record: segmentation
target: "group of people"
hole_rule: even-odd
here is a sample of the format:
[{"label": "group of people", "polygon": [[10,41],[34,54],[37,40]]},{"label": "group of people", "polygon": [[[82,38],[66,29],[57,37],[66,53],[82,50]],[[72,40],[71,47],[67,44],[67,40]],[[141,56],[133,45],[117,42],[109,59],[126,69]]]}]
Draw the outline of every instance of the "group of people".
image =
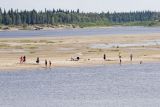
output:
[{"label": "group of people", "polygon": [[80,59],[80,57],[74,57],[76,58],[71,57],[71,61],[79,61]]},{"label": "group of people", "polygon": [[[49,60],[50,61],[45,60],[45,65],[46,69],[47,67],[51,68],[52,64],[53,63]],[[26,56],[21,56],[20,59],[20,63],[25,63],[26,61]],[[122,57],[120,52],[119,54],[119,60],[120,66],[122,63]],[[130,54],[130,60],[132,63],[133,58],[133,54]],[[40,62],[40,61],[39,57],[37,57],[36,62],[38,65]],[[104,53],[103,58],[106,62],[106,54],[105,55]],[[77,61],[81,58],[78,57],[76,57],[76,61]],[[140,64],[142,64],[142,61],[140,61]],[[74,60],[75,60],[75,59],[74,58]]]},{"label": "group of people", "polygon": [[50,69],[52,65],[52,62],[50,61],[48,62],[46,59],[45,62],[45,66],[47,69],[49,63],[49,67]]},{"label": "group of people", "polygon": [[[119,62],[121,66],[122,63],[122,57],[120,52],[119,54],[118,58],[119,56]],[[132,63],[133,59],[133,54],[130,54],[130,60]],[[106,54],[104,54],[103,57],[104,60],[106,60]],[[140,61],[140,64],[142,64],[142,61]]]},{"label": "group of people", "polygon": [[26,56],[21,56],[20,59],[20,63],[25,63],[26,61]]},{"label": "group of people", "polygon": [[[45,62],[45,67],[47,68],[49,64],[49,68],[51,68],[52,64],[52,62],[50,60],[49,63],[46,59]],[[40,60],[38,56],[36,62],[38,65],[40,62]]]},{"label": "group of people", "polygon": [[[53,63],[49,60],[50,61],[45,60],[45,65],[46,69],[47,67],[51,68],[52,64]],[[26,61],[26,56],[21,56],[20,59],[20,64],[27,62]],[[36,64],[39,64],[40,63],[40,59],[41,58],[37,57],[36,62]]]}]

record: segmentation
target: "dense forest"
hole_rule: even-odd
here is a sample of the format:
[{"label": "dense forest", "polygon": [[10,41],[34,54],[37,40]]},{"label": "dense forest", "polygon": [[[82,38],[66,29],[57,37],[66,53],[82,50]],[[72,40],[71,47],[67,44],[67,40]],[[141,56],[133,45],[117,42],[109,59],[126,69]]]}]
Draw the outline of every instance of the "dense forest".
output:
[{"label": "dense forest", "polygon": [[11,9],[7,11],[4,9],[3,11],[0,7],[0,24],[3,25],[21,25],[25,24],[29,25],[42,24],[53,24],[51,25],[58,24],[76,24],[91,23],[108,25],[113,24],[117,24],[133,22],[140,22],[151,21],[155,22],[155,21],[159,22],[160,18],[160,12],[143,11],[139,12],[140,11],[132,12],[126,12],[116,13],[118,12],[110,13],[111,12],[103,13],[105,12],[99,13],[91,13],[93,12],[88,13],[80,12],[80,10],[78,8],[76,11],[72,10],[64,10],[60,9],[54,10],[56,9],[50,10],[45,9],[44,11],[38,11],[34,10],[30,11],[24,10],[23,11],[15,10]]}]

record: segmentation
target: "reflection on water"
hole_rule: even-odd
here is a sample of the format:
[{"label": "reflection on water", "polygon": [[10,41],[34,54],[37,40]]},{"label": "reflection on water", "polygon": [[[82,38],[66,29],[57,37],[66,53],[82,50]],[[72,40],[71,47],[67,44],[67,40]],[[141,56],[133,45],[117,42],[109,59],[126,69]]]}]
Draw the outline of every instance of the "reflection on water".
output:
[{"label": "reflection on water", "polygon": [[144,64],[140,65],[122,65],[124,66],[114,65],[103,66],[91,67],[67,68],[40,69],[33,70],[29,70],[13,71],[15,72],[10,71],[0,72],[0,107],[131,107],[147,107],[145,106],[154,107],[160,105],[160,68],[159,64]]}]

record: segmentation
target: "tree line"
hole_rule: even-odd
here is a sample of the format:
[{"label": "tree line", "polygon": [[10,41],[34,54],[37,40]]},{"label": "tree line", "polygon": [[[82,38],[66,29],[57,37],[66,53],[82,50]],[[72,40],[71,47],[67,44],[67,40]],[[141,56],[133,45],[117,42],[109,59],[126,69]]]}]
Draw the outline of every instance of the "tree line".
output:
[{"label": "tree line", "polygon": [[68,10],[56,9],[58,10],[52,9],[54,10],[49,10],[45,9],[45,11],[38,11],[34,10],[28,11],[27,10],[19,11],[18,9],[16,10],[11,9],[7,11],[4,9],[3,11],[0,7],[0,24],[5,25],[19,25],[26,24],[30,25],[39,24],[70,24],[87,23],[89,22],[94,23],[98,22],[115,23],[121,23],[143,21],[155,21],[160,20],[160,12],[145,11],[127,12],[122,12],[116,13],[118,12],[110,13],[111,12],[103,13],[105,12],[100,13],[96,13],[90,12],[91,13],[80,12],[80,10],[78,8],[76,11],[72,10]]}]

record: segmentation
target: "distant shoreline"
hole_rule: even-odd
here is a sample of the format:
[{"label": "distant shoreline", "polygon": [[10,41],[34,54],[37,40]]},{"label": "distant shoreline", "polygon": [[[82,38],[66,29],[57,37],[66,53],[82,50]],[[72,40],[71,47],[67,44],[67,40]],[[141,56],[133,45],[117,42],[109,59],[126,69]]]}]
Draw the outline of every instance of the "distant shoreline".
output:
[{"label": "distant shoreline", "polygon": [[56,26],[50,25],[43,25],[45,27],[42,27],[42,25],[31,25],[27,25],[25,29],[21,24],[21,26],[19,25],[15,26],[14,24],[14,26],[10,26],[9,24],[9,26],[3,25],[1,25],[0,30],[0,32],[7,31],[31,31],[42,30],[46,31],[48,30],[63,29],[79,29],[94,28],[107,28],[122,27],[152,27],[150,28],[155,27],[160,27],[160,26],[142,26],[144,25],[140,26],[138,26],[134,25],[136,26],[118,25],[104,26],[105,25],[99,26],[92,26],[80,27],[79,25],[75,25],[70,24],[66,25],[60,25]]},{"label": "distant shoreline", "polygon": [[52,27],[41,27],[37,26],[39,27],[35,26],[29,26],[27,27],[29,28],[25,29],[21,26],[16,26],[18,27],[14,26],[14,27],[5,26],[0,29],[0,33],[2,31],[32,31],[36,30],[34,31],[38,30],[42,30],[47,31],[48,30],[63,29],[78,29],[93,28],[108,28],[117,27],[115,26],[96,26],[84,27],[82,28],[78,26],[74,27],[70,26],[63,26],[65,25],[61,26],[57,27],[58,26]]}]

